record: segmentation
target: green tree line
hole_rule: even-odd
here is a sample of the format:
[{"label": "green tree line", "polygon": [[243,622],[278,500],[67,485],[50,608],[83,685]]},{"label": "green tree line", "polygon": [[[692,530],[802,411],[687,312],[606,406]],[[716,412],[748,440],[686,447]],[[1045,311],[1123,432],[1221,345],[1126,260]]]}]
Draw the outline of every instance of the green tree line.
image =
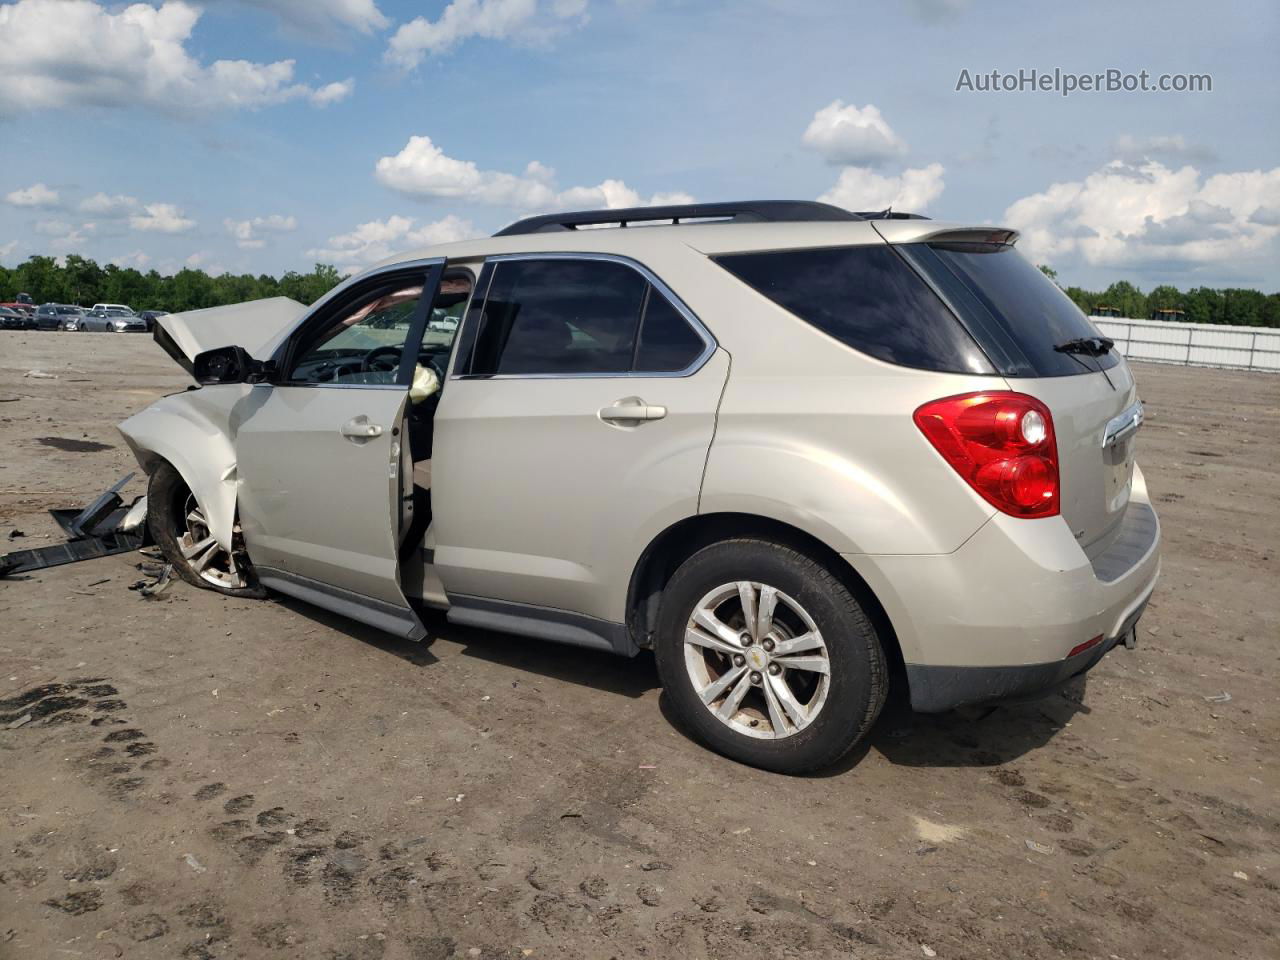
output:
[{"label": "green tree line", "polygon": [[[334,265],[316,264],[309,273],[290,271],[278,278],[267,274],[211,276],[198,269],[184,269],[170,276],[110,264],[104,265],[77,255],[68,255],[61,265],[51,256],[33,256],[15,268],[0,267],[0,301],[10,302],[21,292],[30,294],[37,304],[49,302],[89,305],[99,302],[125,303],[137,310],[155,309],[176,312],[230,304],[267,297],[285,296],[309,305],[343,279]],[[1088,315],[1101,306],[1117,308],[1124,317],[1146,318],[1159,308],[1183,310],[1188,322],[1271,327],[1280,327],[1280,293],[1265,294],[1255,289],[1198,287],[1183,291],[1169,285],[1158,286],[1146,293],[1127,281],[1119,281],[1099,292],[1068,285],[1062,289]],[[1057,273],[1049,266],[1040,268],[1057,283]]]},{"label": "green tree line", "polygon": [[139,311],[149,309],[176,312],[236,303],[265,297],[285,296],[309,305],[343,279],[333,265],[316,264],[310,273],[286,272],[283,277],[223,274],[215,277],[197,269],[184,269],[168,277],[154,270],[145,272],[112,264],[102,265],[78,255],[68,255],[60,266],[53,256],[33,256],[15,268],[0,267],[0,301],[12,302],[18,293],[29,293],[36,304],[51,302],[87,306],[101,302],[126,304]]},{"label": "green tree line", "polygon": [[[1064,292],[1087,314],[1092,314],[1097,307],[1115,307],[1123,317],[1147,319],[1158,309],[1182,310],[1185,314],[1185,322],[1247,326],[1280,327],[1280,293],[1265,294],[1255,289],[1195,287],[1184,291],[1170,285],[1160,285],[1146,293],[1127,281],[1117,281],[1102,291],[1092,291],[1074,286],[1063,286]],[[1057,273],[1053,268],[1041,265],[1040,269],[1057,283]]]}]

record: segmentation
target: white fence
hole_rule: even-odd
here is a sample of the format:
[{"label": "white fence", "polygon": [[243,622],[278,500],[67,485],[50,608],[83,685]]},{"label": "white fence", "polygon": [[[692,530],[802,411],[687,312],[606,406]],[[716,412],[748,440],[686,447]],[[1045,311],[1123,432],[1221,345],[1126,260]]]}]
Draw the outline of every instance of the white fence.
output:
[{"label": "white fence", "polygon": [[1115,341],[1118,349],[1130,360],[1280,372],[1280,329],[1141,320],[1137,319],[1089,317],[1101,332]]}]

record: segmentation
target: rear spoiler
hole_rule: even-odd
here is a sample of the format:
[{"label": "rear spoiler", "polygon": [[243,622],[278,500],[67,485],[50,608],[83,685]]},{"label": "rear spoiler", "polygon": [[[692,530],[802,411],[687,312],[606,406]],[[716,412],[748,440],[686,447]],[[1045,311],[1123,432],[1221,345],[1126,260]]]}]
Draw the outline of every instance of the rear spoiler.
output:
[{"label": "rear spoiler", "polygon": [[941,224],[925,220],[873,221],[872,226],[888,243],[938,243],[993,244],[1013,246],[1021,236],[1017,231],[999,226],[957,226],[953,224]]}]

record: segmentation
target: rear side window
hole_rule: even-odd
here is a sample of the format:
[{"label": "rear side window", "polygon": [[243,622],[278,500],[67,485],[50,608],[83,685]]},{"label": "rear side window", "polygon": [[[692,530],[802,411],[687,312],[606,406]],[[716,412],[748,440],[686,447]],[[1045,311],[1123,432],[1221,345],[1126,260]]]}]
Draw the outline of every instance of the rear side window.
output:
[{"label": "rear side window", "polygon": [[706,349],[706,344],[665,296],[651,286],[642,325],[635,365],[636,371],[661,373],[682,371],[690,367]]},{"label": "rear side window", "polygon": [[1061,289],[1011,246],[982,243],[946,244],[906,244],[902,250],[940,289],[981,344],[1001,375],[1016,377],[1041,377],[1079,375],[1113,367],[1120,361],[1115,351],[1098,357],[1060,352],[1054,347],[1073,340],[1098,337],[1099,332]]},{"label": "rear side window", "polygon": [[486,300],[470,372],[474,375],[548,375],[582,373],[626,373],[630,368],[648,281],[623,264],[608,261],[548,260],[499,262]]},{"label": "rear side window", "polygon": [[718,263],[739,279],[790,312],[852,348],[889,363],[935,371],[987,374],[995,372],[986,357],[949,309],[907,263],[887,244],[779,251],[728,255],[717,258]]},{"label": "rear side window", "polygon": [[641,272],[622,262],[581,258],[500,260],[492,265],[492,278],[482,307],[468,316],[459,349],[458,374],[474,376],[558,376],[645,373],[679,373],[689,368],[707,349],[707,344],[685,318]]}]

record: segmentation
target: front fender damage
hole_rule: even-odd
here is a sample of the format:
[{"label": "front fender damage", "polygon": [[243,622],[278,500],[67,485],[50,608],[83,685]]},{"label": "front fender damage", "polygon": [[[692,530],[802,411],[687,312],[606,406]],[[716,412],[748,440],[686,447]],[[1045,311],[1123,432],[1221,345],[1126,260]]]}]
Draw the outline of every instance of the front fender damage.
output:
[{"label": "front fender damage", "polygon": [[181,476],[205,514],[211,534],[224,549],[231,550],[236,508],[238,482],[235,449],[229,434],[231,408],[249,388],[238,384],[210,389],[193,390],[163,398],[120,424],[118,428],[142,468],[150,476],[162,462],[169,462]]}]

